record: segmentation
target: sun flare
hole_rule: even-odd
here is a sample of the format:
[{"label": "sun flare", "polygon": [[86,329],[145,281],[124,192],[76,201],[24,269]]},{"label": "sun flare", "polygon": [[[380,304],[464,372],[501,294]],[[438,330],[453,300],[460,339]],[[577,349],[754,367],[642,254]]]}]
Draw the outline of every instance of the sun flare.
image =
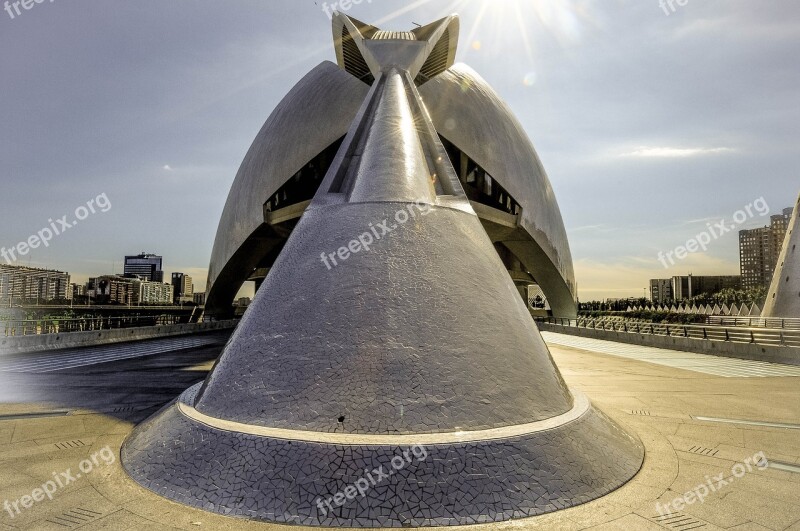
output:
[{"label": "sun flare", "polygon": [[[529,59],[533,59],[537,46],[537,41],[544,39],[554,39],[561,47],[579,43],[582,38],[583,28],[592,21],[586,6],[587,2],[579,0],[482,0],[475,15],[464,17],[472,20],[465,42],[474,49],[486,48],[487,43],[495,42],[498,50],[510,44],[523,47]],[[462,7],[469,8],[474,3],[464,3]],[[481,42],[475,39],[479,33],[482,37]]]}]

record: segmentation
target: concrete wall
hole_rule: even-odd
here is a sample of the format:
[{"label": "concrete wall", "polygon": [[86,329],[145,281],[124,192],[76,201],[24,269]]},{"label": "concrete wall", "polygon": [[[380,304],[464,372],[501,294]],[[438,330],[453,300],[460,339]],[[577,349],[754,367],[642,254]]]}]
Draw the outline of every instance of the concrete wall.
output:
[{"label": "concrete wall", "polygon": [[652,347],[727,357],[796,365],[800,365],[800,348],[775,346],[747,343],[740,343],[679,337],[652,335],[586,328],[568,327],[543,323],[536,323],[540,330],[550,332]]},{"label": "concrete wall", "polygon": [[84,347],[124,342],[193,334],[218,330],[233,329],[239,321],[224,321],[157,326],[67,333],[4,337],[0,339],[0,356],[11,354],[48,351],[69,348]]}]

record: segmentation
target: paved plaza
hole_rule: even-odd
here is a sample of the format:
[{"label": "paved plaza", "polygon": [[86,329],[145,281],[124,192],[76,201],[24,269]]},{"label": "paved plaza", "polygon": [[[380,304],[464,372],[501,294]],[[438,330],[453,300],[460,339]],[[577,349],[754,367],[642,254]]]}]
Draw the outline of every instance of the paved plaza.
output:
[{"label": "paved plaza", "polygon": [[[582,339],[579,346],[564,346],[575,338],[546,334],[554,358],[569,386],[588,395],[597,407],[639,437],[647,448],[643,469],[628,483],[611,494],[587,504],[538,517],[497,524],[469,526],[476,529],[703,529],[772,530],[800,529],[800,377],[765,375],[757,371],[734,377],[720,369],[731,366],[727,358],[706,359],[701,367],[665,365],[650,353],[636,359],[626,344],[621,355],[610,353],[608,344]],[[0,517],[1,529],[192,529],[276,529],[284,526],[228,518],[175,504],[140,487],[125,474],[118,460],[119,447],[132,428],[207,374],[225,342],[224,334],[208,345],[152,355],[142,348],[142,357],[41,373],[5,372],[0,377],[4,403],[0,408],[0,493],[3,501],[15,502],[68,469],[73,476],[49,498],[34,503],[11,518],[7,510]],[[114,455],[113,463],[97,458]],[[90,471],[80,475],[81,466]]]}]

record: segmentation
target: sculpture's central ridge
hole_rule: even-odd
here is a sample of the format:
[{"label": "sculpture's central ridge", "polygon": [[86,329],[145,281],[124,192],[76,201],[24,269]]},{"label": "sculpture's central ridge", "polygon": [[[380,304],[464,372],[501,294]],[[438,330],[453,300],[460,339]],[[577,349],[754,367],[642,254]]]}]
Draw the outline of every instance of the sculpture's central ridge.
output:
[{"label": "sculpture's central ridge", "polygon": [[[478,201],[488,175],[466,155],[455,164],[452,149],[439,134],[419,87],[436,83],[452,65],[458,26],[455,16],[407,33],[389,33],[337,14],[333,23],[341,72],[367,88],[345,134],[319,180],[312,200],[304,206],[247,313],[209,376],[135,431],[122,449],[125,468],[141,484],[175,500],[225,514],[296,524],[359,527],[469,524],[534,515],[573,505],[604,495],[629,479],[641,465],[642,446],[566,387],[509,275],[511,261],[486,232],[493,229],[476,209],[504,224],[510,221]],[[543,280],[558,274],[551,264],[531,272]],[[527,229],[504,228],[507,237],[518,237]],[[283,219],[281,210],[270,210],[271,219]],[[500,207],[504,197],[489,193]]]}]

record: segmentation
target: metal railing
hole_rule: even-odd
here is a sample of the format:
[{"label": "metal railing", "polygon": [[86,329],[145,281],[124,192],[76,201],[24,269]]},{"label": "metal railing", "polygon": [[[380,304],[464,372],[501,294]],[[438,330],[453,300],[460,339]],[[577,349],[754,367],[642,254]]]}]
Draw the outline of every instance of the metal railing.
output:
[{"label": "metal railing", "polygon": [[87,317],[71,319],[59,319],[55,318],[45,319],[19,320],[13,319],[0,321],[0,336],[6,337],[80,332],[154,326],[180,324],[187,321],[186,317],[174,315],[160,315],[156,316],[104,317]]},{"label": "metal railing", "polygon": [[767,328],[793,330],[800,330],[800,318],[775,318],[753,317],[725,316],[710,316],[706,319],[708,324],[720,326],[762,328]]},{"label": "metal railing", "polygon": [[723,341],[778,346],[800,347],[800,330],[794,330],[783,328],[747,327],[739,326],[723,326],[711,324],[674,324],[626,321],[614,321],[603,319],[581,318],[576,319],[556,318],[540,318],[535,321],[566,327],[572,327],[638,334],[688,338],[704,340]]},{"label": "metal railing", "polygon": [[[747,316],[715,316],[703,316],[704,323],[710,325],[736,327],[767,328],[795,330],[800,330],[800,318],[770,318]],[[615,321],[638,322],[651,322],[644,319],[625,316],[623,315],[602,315],[595,317],[584,317],[599,320]]]}]

